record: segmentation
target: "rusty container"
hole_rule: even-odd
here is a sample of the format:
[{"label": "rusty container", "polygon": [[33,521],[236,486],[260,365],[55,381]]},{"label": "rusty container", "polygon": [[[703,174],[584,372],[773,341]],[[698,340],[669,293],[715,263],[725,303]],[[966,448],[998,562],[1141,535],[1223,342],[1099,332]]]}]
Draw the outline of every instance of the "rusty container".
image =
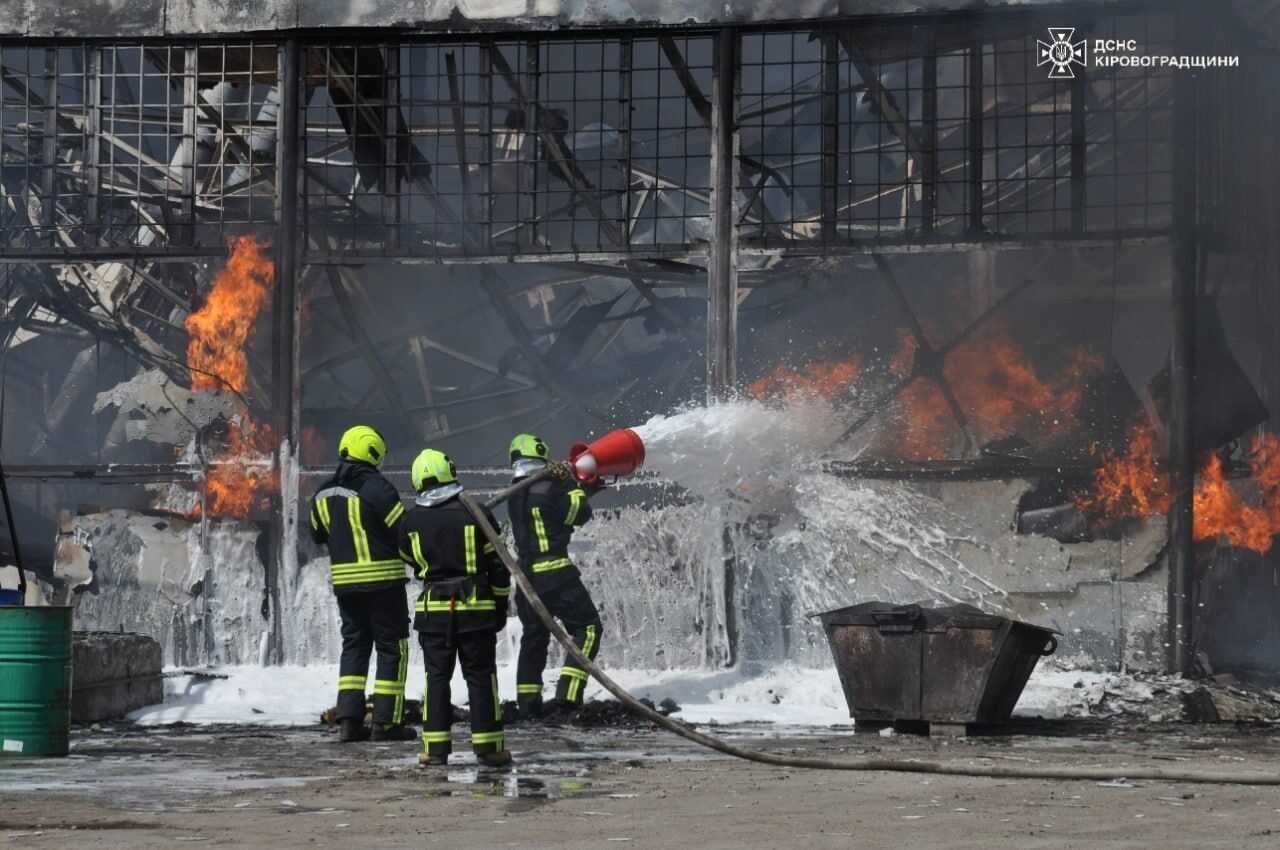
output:
[{"label": "rusty container", "polygon": [[880,602],[870,602],[818,614],[828,638],[852,718],[861,723],[875,724],[911,721],[952,724],[1000,723],[1008,719],[1039,658],[1052,654],[1058,644],[1053,630],[985,613],[967,604],[930,608],[919,605],[897,606]]}]

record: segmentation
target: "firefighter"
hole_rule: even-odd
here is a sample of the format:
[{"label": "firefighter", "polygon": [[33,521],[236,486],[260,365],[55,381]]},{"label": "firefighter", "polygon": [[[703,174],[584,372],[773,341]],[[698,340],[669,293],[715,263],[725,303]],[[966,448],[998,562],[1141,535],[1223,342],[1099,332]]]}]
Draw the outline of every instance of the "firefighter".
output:
[{"label": "firefighter", "polygon": [[[370,426],[358,425],[345,431],[339,444],[340,462],[334,475],[322,484],[311,501],[310,520],[313,540],[329,546],[331,579],[339,610],[343,647],[340,664],[337,711],[340,722],[339,742],[414,739],[414,731],[403,726],[405,684],[408,659],[408,616],[405,569],[397,550],[395,533],[405,512],[396,488],[377,470],[388,452],[384,438]],[[371,651],[376,648],[377,659],[374,685],[372,729],[364,727],[365,690]]]},{"label": "firefighter", "polygon": [[[522,433],[512,440],[509,451],[516,482],[551,465],[557,474],[554,479],[539,482],[515,494],[508,502],[509,517],[520,565],[549,611],[559,620],[585,655],[593,660],[598,654],[602,632],[600,616],[567,551],[574,530],[590,520],[592,513],[587,491],[575,481],[568,464],[549,460],[549,447],[540,437]],[[542,711],[542,675],[546,664],[550,632],[523,596],[517,598],[517,610],[523,629],[517,667],[517,700],[522,716],[538,716]],[[588,674],[566,658],[556,689],[556,700],[581,705]]]},{"label": "firefighter", "polygon": [[496,667],[496,634],[505,626],[511,579],[497,554],[457,495],[464,489],[458,481],[454,463],[441,451],[424,449],[410,467],[412,483],[419,495],[405,516],[397,535],[401,557],[412,567],[424,586],[415,607],[414,625],[423,653],[427,673],[423,701],[423,751],[418,758],[422,766],[445,765],[452,750],[450,683],[456,663],[460,662],[469,693],[471,742],[480,765],[504,766],[513,760],[505,745]]}]

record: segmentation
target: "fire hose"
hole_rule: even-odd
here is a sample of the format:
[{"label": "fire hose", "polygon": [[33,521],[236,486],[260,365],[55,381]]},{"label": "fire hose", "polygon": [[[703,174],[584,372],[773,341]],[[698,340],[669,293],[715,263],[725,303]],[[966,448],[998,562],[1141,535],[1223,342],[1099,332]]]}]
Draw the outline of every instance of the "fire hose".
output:
[{"label": "fire hose", "polygon": [[[778,767],[850,771],[899,772],[998,778],[1117,781],[1122,780],[1142,780],[1217,784],[1280,785],[1280,773],[1242,773],[1154,768],[1120,768],[1104,767],[969,765],[901,759],[866,758],[846,760],[791,756],[744,748],[704,733],[662,714],[641,702],[613,680],[580,649],[548,610],[506,546],[500,534],[474,499],[464,491],[458,496],[494,549],[528,603],[577,666],[590,674],[610,693],[634,713],[691,742],[729,756]],[[551,477],[553,473],[548,469],[525,478],[498,493],[485,503],[485,507],[492,508],[528,486]]]}]

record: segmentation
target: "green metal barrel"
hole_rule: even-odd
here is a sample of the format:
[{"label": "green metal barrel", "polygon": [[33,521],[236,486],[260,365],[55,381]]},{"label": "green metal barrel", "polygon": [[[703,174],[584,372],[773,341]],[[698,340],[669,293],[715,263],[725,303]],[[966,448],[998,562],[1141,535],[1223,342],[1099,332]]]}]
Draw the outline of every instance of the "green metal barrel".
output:
[{"label": "green metal barrel", "polygon": [[72,609],[68,607],[28,607],[2,606],[0,610],[0,758],[43,756],[64,756],[68,754],[72,671]]}]

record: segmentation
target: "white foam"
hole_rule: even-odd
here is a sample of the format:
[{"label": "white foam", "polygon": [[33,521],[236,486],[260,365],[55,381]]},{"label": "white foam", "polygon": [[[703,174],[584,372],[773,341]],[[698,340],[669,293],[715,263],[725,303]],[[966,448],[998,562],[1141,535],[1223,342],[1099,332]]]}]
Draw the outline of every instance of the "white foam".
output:
[{"label": "white foam", "polygon": [[[702,664],[715,666],[728,657],[723,586],[727,558],[735,570],[740,659],[787,659],[806,668],[830,664],[826,641],[809,614],[867,601],[948,603],[987,600],[986,608],[1000,609],[1003,591],[971,570],[959,553],[963,543],[970,555],[984,544],[965,534],[966,521],[920,488],[842,478],[823,471],[823,460],[845,426],[840,414],[819,398],[802,397],[780,404],[740,399],[654,418],[634,429],[646,445],[646,465],[695,495],[693,502],[622,511],[618,518],[591,524],[579,537],[593,545],[583,559],[588,582],[596,582],[615,618],[605,628],[646,638],[619,660],[627,667]],[[653,660],[637,657],[648,647]]]},{"label": "white foam", "polygon": [[[675,716],[691,724],[764,722],[778,726],[845,726],[852,722],[835,669],[810,668],[783,663],[753,672],[690,670],[609,670],[610,677],[637,696],[654,700],[674,699],[682,708]],[[195,677],[170,670],[165,685],[165,703],[131,712],[128,719],[143,725],[162,725],[182,722],[203,725],[230,723],[275,726],[307,726],[317,724],[322,712],[336,703],[337,666],[250,667],[225,667],[207,671],[226,678]],[[1099,711],[1105,692],[1120,692],[1139,698],[1151,688],[1133,677],[1041,667],[1035,671],[1015,710],[1016,715],[1052,718],[1089,716]],[[504,700],[515,697],[515,665],[505,664],[499,667],[499,687]],[[406,689],[408,699],[421,699],[422,675],[411,672]],[[466,688],[459,671],[452,684],[454,703],[465,704]],[[585,693],[588,699],[612,699],[598,682],[591,680]],[[546,675],[546,697],[552,696],[553,670]]]}]

